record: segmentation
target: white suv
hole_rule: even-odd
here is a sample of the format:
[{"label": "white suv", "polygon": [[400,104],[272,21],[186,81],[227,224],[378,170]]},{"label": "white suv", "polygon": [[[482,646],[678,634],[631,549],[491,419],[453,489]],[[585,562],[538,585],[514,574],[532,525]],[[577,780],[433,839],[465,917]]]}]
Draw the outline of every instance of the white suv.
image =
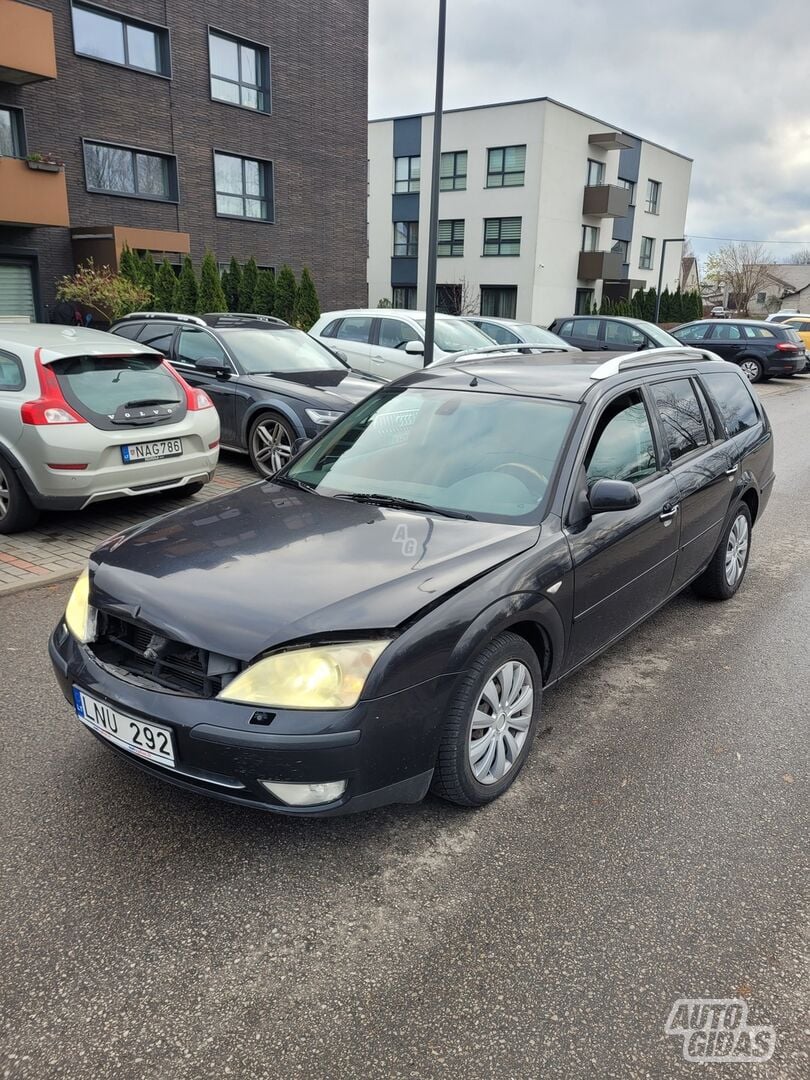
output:
[{"label": "white suv", "polygon": [[390,380],[465,350],[473,351],[493,345],[493,339],[459,317],[436,314],[433,356],[427,361],[424,354],[425,312],[381,307],[377,309],[352,309],[322,314],[309,333],[343,357],[354,370]]}]

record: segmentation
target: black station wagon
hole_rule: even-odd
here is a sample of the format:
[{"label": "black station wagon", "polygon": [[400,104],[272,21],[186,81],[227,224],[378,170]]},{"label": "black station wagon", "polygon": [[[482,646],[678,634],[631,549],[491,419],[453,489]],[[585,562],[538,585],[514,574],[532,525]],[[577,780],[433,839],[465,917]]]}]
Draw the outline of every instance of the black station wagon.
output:
[{"label": "black station wagon", "polygon": [[619,354],[473,355],[418,371],[381,388],[324,432],[274,478],[132,528],[96,549],[50,641],[58,681],[81,722],[116,753],[173,784],[231,801],[287,814],[331,814],[420,799],[430,790],[465,807],[485,804],[503,792],[518,776],[539,725],[542,693],[614,643],[690,583],[702,595],[720,601],[734,596],[747,570],[752,528],[767,504],[774,478],[771,425],[739,369],[697,349],[677,348]]}]

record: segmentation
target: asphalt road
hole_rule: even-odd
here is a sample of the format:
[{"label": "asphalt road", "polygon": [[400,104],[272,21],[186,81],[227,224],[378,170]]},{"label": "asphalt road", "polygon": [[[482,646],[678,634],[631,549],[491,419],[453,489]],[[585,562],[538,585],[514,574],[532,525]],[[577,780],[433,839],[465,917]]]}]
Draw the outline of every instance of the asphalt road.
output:
[{"label": "asphalt road", "polygon": [[[807,848],[808,652],[810,601],[810,385],[766,398],[777,437],[777,485],[767,513],[755,528],[753,554],[743,591],[729,604],[712,606],[686,595],[545,700],[545,729],[516,787],[496,805],[472,814],[435,801],[335,821],[292,821],[205,800],[161,785],[111,756],[72,717],[51,676],[44,645],[69,590],[55,585],[0,599],[0,855],[2,859],[0,966],[0,1076],[35,1080],[201,1080],[208,1077],[447,1080],[717,1077],[807,1078],[807,958],[801,897]],[[751,1022],[775,1025],[777,1050],[769,1064],[688,1065],[664,1023],[677,997],[746,998]]]}]

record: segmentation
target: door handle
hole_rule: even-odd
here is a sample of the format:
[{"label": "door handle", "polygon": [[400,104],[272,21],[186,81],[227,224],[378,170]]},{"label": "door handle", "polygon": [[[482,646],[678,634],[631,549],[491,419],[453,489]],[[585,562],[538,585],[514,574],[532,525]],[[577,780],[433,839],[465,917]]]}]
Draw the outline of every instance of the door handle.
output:
[{"label": "door handle", "polygon": [[666,507],[659,515],[659,520],[665,523],[671,522],[678,510],[678,504],[667,509]]},{"label": "door handle", "polygon": [[739,464],[735,464],[735,465],[725,470],[725,474],[730,477],[733,477],[737,472],[739,468]]},{"label": "door handle", "polygon": [[372,357],[371,357],[373,361],[379,363],[383,363],[385,362],[385,358],[378,355],[372,355]]}]

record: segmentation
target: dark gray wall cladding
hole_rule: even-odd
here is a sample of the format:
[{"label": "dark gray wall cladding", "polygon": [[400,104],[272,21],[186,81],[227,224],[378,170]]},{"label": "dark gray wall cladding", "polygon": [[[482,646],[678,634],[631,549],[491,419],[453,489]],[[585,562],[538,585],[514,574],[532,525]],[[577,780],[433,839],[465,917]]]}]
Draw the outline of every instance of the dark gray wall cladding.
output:
[{"label": "dark gray wall cladding", "polygon": [[392,195],[392,221],[406,221],[410,222],[419,220],[419,193],[406,193]]},{"label": "dark gray wall cladding", "polygon": [[[637,182],[639,174],[641,145],[641,139],[622,133],[625,137],[633,142],[633,147],[620,151],[618,174],[619,179]],[[630,241],[632,237],[635,211],[631,205],[625,218],[615,218],[612,233],[613,239]],[[637,187],[635,196],[636,200],[642,196]]]},{"label": "dark gray wall cladding", "polygon": [[417,286],[418,259],[411,257],[392,257],[391,264],[391,282],[392,286]]},{"label": "dark gray wall cladding", "polygon": [[393,147],[394,157],[409,156],[421,156],[421,132],[422,120],[421,115],[394,120]]}]

